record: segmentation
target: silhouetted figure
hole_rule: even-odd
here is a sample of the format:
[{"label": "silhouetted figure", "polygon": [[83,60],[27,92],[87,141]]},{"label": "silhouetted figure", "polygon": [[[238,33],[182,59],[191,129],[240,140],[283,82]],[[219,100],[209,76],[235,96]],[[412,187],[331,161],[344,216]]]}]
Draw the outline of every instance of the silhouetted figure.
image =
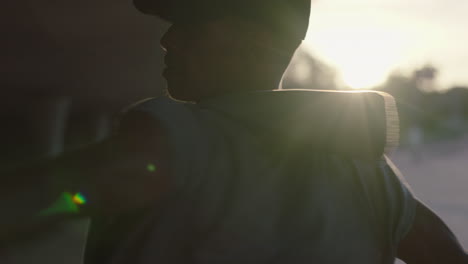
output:
[{"label": "silhouetted figure", "polygon": [[64,190],[84,195],[88,203],[80,203],[79,214],[95,216],[95,220],[87,252],[87,263],[393,263],[398,256],[408,263],[468,263],[467,256],[451,232],[437,216],[415,198],[400,175],[386,157],[384,152],[398,140],[397,119],[393,99],[385,94],[373,92],[356,93],[298,90],[280,91],[278,85],[291,57],[305,35],[309,18],[310,0],[232,1],[209,0],[201,1],[140,0],[134,2],[142,12],[159,16],[173,24],[160,42],[166,53],[164,75],[168,84],[169,97],[150,99],[130,107],[123,112],[119,127],[109,139],[81,151],[66,154],[54,160],[20,171],[8,179],[9,193],[19,189],[33,177],[47,183],[44,191],[51,199]]}]

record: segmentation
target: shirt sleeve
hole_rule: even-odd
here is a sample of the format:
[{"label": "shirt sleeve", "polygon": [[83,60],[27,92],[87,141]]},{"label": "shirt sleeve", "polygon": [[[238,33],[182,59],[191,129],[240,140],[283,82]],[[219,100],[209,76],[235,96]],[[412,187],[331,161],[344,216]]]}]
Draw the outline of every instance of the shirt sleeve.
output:
[{"label": "shirt sleeve", "polygon": [[385,156],[383,166],[383,172],[385,175],[387,194],[389,200],[391,211],[393,234],[393,243],[398,244],[405,236],[411,230],[415,216],[416,206],[418,201],[406,180],[401,173],[389,158]]}]

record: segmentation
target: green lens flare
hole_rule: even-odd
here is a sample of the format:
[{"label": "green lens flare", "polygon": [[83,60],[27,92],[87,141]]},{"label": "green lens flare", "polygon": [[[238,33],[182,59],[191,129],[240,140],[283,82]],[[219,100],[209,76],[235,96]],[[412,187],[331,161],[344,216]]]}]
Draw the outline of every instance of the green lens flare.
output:
[{"label": "green lens flare", "polygon": [[52,205],[45,209],[40,212],[39,212],[38,216],[49,216],[59,214],[79,213],[79,209],[77,205],[74,201],[73,199],[73,195],[67,192],[63,192],[58,198]]},{"label": "green lens flare", "polygon": [[87,198],[81,193],[72,194],[68,192],[64,192],[52,205],[45,209],[39,212],[38,216],[42,216],[43,217],[60,214],[76,214],[80,212],[79,206],[87,204]]},{"label": "green lens flare", "polygon": [[79,205],[83,205],[87,203],[87,199],[85,197],[82,193],[78,193],[74,195],[72,199],[74,203]]},{"label": "green lens flare", "polygon": [[155,172],[156,170],[156,166],[153,164],[148,164],[147,166],[147,170],[150,172]]}]

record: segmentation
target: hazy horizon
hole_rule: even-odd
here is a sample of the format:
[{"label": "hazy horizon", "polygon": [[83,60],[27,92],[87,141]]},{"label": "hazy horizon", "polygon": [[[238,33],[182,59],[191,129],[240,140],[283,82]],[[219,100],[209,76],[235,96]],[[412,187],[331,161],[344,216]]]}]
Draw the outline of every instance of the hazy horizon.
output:
[{"label": "hazy horizon", "polygon": [[468,34],[464,34],[468,25],[468,1],[450,0],[441,1],[431,0],[414,0],[410,1],[396,0],[315,0],[312,4],[312,10],[309,31],[305,42],[306,46],[315,56],[336,68],[344,83],[353,88],[370,88],[383,82],[390,72],[397,70],[405,73],[430,63],[440,70],[437,80],[438,87],[442,90],[456,86],[468,86],[468,48]]}]

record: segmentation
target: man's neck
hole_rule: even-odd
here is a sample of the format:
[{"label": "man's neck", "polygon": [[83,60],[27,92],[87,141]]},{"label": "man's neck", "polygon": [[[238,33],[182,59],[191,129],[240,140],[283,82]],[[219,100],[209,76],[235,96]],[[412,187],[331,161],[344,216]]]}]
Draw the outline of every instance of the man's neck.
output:
[{"label": "man's neck", "polygon": [[213,97],[221,96],[234,93],[253,91],[266,90],[277,90],[280,86],[280,81],[275,79],[276,80],[260,81],[257,80],[253,81],[247,81],[239,82],[234,84],[230,82],[226,82],[227,84],[223,84],[212,86],[205,87],[202,94],[199,96],[197,101]]}]

